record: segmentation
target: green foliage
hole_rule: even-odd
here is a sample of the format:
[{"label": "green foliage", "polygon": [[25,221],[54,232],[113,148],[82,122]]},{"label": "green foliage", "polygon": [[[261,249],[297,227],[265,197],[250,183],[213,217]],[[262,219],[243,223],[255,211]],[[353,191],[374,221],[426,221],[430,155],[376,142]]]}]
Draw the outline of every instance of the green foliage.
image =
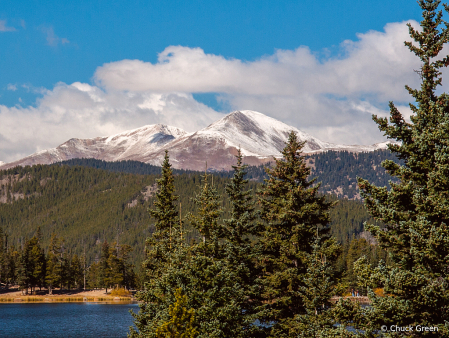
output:
[{"label": "green foliage", "polygon": [[156,221],[154,225],[155,229],[151,236],[146,240],[146,259],[143,264],[146,272],[146,280],[144,289],[136,294],[136,298],[140,301],[138,313],[132,313],[137,330],[131,327],[129,337],[156,337],[156,330],[169,320],[169,312],[170,306],[173,302],[174,292],[179,286],[179,282],[176,277],[178,270],[182,272],[184,258],[184,248],[182,234],[182,222],[177,220],[178,215],[174,203],[179,197],[175,195],[174,178],[168,154],[166,151],[162,169],[162,177],[157,180],[158,190],[150,213]]},{"label": "green foliage", "polygon": [[235,286],[234,297],[231,304],[235,307],[234,314],[232,319],[237,328],[233,333],[233,337],[255,337],[259,332],[260,328],[254,324],[258,314],[259,309],[262,304],[261,291],[261,270],[257,263],[261,250],[259,243],[256,239],[260,232],[261,228],[251,190],[246,189],[249,181],[245,179],[247,166],[242,164],[242,155],[239,148],[237,156],[237,164],[233,166],[234,174],[226,188],[230,203],[230,218],[224,220],[223,228],[224,260],[232,275],[232,280]]},{"label": "green foliage", "polygon": [[[380,186],[388,186],[388,181],[395,178],[389,175],[381,166],[382,161],[387,160],[391,160],[395,162],[401,163],[394,154],[388,150],[378,150],[371,152],[352,153],[347,151],[330,151],[314,154],[307,154],[305,157],[306,162],[311,169],[311,177],[316,177],[318,182],[322,182],[319,192],[324,193],[333,194],[341,198],[353,199],[359,196],[357,184],[357,177],[363,177],[374,184]],[[83,166],[106,170],[113,172],[129,173],[143,175],[156,175],[160,173],[161,168],[157,166],[135,161],[108,162],[94,159],[71,159],[60,163],[71,166]],[[265,171],[266,165],[246,167],[246,178],[252,181],[262,182],[268,177]],[[214,175],[223,178],[229,178],[233,177],[233,170],[228,171],[213,172]],[[186,170],[174,169],[173,172],[176,175],[187,174],[195,174],[195,172]]]},{"label": "green foliage", "polygon": [[24,248],[20,255],[19,261],[18,278],[19,285],[21,289],[28,293],[28,289],[31,288],[32,293],[35,287],[42,287],[45,282],[46,266],[45,255],[43,250],[40,246],[38,238],[36,236],[25,242]]},{"label": "green foliage", "polygon": [[[431,0],[420,0],[423,18],[420,31],[415,29],[409,25],[409,32],[416,44],[405,42],[410,50],[419,57],[422,63],[419,72],[422,81],[419,90],[405,86],[417,103],[409,105],[412,110],[411,123],[407,122],[394,104],[390,102],[390,119],[373,116],[374,120],[385,135],[401,143],[388,146],[403,161],[403,165],[387,160],[382,163],[388,173],[398,179],[398,183],[391,183],[391,190],[377,186],[359,178],[359,185],[365,198],[365,204],[371,215],[385,223],[385,229],[375,225],[368,225],[367,229],[373,233],[382,248],[387,249],[390,255],[390,264],[382,265],[371,275],[383,285],[388,296],[381,298],[371,293],[372,308],[365,311],[367,322],[366,331],[373,332],[384,324],[438,326],[439,332],[428,332],[427,336],[449,337],[449,327],[444,324],[449,315],[449,273],[448,268],[449,246],[449,179],[449,96],[444,93],[437,96],[436,89],[442,83],[441,70],[449,64],[449,57],[436,58],[449,38],[449,25],[442,20],[442,12],[437,10],[441,1]],[[449,11],[448,5],[444,10]]]},{"label": "green foliage", "polygon": [[49,290],[49,294],[52,294],[52,289],[62,283],[62,270],[63,264],[61,259],[62,257],[62,245],[61,241],[57,238],[56,234],[52,234],[50,244],[48,250],[47,258],[46,275],[45,280]]},{"label": "green foliage", "polygon": [[322,337],[339,336],[342,332],[334,327],[335,323],[332,314],[330,301],[331,297],[338,293],[334,270],[332,265],[328,258],[335,254],[339,249],[335,242],[331,240],[324,243],[324,247],[320,240],[316,238],[313,247],[312,253],[307,255],[305,263],[307,267],[306,272],[303,277],[303,284],[299,289],[304,306],[305,312],[295,316],[296,321],[295,325],[291,325],[290,334],[299,337]]},{"label": "green foliage", "polygon": [[186,289],[190,306],[195,309],[195,319],[198,326],[199,337],[203,338],[210,337],[222,337],[233,336],[238,337],[241,330],[239,318],[242,308],[234,302],[242,291],[242,285],[234,283],[234,272],[226,263],[223,239],[224,231],[223,225],[219,222],[222,211],[220,207],[219,196],[216,189],[210,180],[210,176],[205,172],[199,193],[193,198],[198,208],[197,215],[188,214],[188,218],[195,229],[200,233],[201,237],[198,243],[194,243],[190,248],[190,257],[187,270],[188,282]]},{"label": "green foliage", "polygon": [[305,286],[304,281],[307,271],[308,256],[312,254],[316,238],[320,238],[320,246],[328,240],[329,225],[329,213],[332,203],[326,201],[324,196],[317,196],[319,185],[314,185],[314,180],[308,181],[310,171],[300,153],[304,143],[298,142],[296,134],[291,132],[281,160],[276,160],[276,166],[272,169],[266,169],[269,176],[259,193],[259,200],[262,206],[262,217],[266,224],[261,240],[263,251],[261,258],[261,264],[263,268],[263,294],[266,301],[261,315],[265,322],[274,322],[270,332],[273,337],[290,337],[295,330],[297,325],[296,316],[307,313],[301,290]]},{"label": "green foliage", "polygon": [[174,304],[170,305],[169,314],[170,318],[167,322],[163,323],[160,327],[156,329],[156,338],[195,338],[198,334],[194,326],[194,309],[186,309],[187,301],[187,296],[182,295],[182,289],[178,288],[175,293],[175,298],[176,300]]}]

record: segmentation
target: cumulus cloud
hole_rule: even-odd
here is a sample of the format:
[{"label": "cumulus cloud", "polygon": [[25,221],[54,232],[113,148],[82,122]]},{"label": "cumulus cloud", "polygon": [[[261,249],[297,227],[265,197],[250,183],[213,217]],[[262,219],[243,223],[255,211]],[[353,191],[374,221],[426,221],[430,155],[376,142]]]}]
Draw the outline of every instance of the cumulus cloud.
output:
[{"label": "cumulus cloud", "polygon": [[[162,123],[193,131],[203,128],[224,115],[195,100],[192,93],[218,93],[217,99],[225,102],[235,109],[249,109],[259,111],[305,131],[325,141],[348,144],[370,144],[384,140],[371,119],[371,114],[387,116],[387,102],[393,99],[409,119],[411,112],[405,103],[411,100],[403,85],[419,86],[419,76],[412,70],[420,68],[419,60],[402,44],[406,40],[410,40],[405,22],[387,24],[383,32],[371,31],[358,35],[356,41],[343,41],[340,55],[321,59],[308,48],[303,46],[293,50],[280,50],[252,62],[225,58],[219,55],[207,54],[200,48],[170,46],[160,53],[155,64],[138,60],[126,60],[105,64],[97,69],[94,75],[94,84],[74,83],[70,85],[61,82],[51,90],[39,89],[42,96],[33,107],[12,107],[0,106],[0,160],[11,161],[40,150],[56,146],[72,137],[85,138],[112,134],[147,124]],[[63,43],[62,39],[56,36],[52,28],[46,31],[49,44]]]},{"label": "cumulus cloud", "polygon": [[13,27],[8,27],[7,25],[7,21],[5,20],[0,20],[0,32],[6,32],[15,31],[17,30]]},{"label": "cumulus cloud", "polygon": [[191,48],[179,46],[170,46],[160,53],[156,64],[135,60],[124,60],[103,65],[96,70],[95,77],[96,83],[109,89],[135,91],[151,91],[155,90],[189,92],[219,92],[234,95],[286,95],[291,96],[306,92],[310,94],[329,94],[358,97],[362,94],[369,93],[383,100],[392,96],[404,98],[403,81],[414,82],[413,66],[417,65],[416,60],[403,44],[408,37],[407,28],[403,22],[386,25],[385,32],[371,31],[365,34],[358,34],[359,41],[345,41],[342,45],[345,57],[328,59],[321,63],[308,47],[300,47],[295,50],[278,50],[274,55],[251,62],[246,62],[206,53],[200,48]]},{"label": "cumulus cloud", "polygon": [[[410,98],[403,85],[418,86],[419,78],[413,70],[419,68],[419,60],[405,47],[403,42],[410,39],[406,22],[386,24],[383,32],[373,31],[357,35],[357,41],[343,41],[340,56],[320,60],[308,47],[301,46],[295,50],[278,50],[272,55],[250,62],[225,58],[219,55],[207,54],[200,48],[169,46],[158,56],[158,62],[154,64],[137,60],[124,60],[106,64],[98,68],[94,77],[96,84],[108,90],[140,92],[153,91],[169,92],[174,91],[194,93],[215,92],[220,93],[220,99],[228,102],[234,109],[251,109],[260,111],[309,132],[328,141],[344,143],[366,143],[382,141],[382,137],[371,120],[371,113],[385,115],[386,103],[390,100],[404,102]],[[416,21],[410,21],[414,27],[420,26]]]},{"label": "cumulus cloud", "polygon": [[56,35],[52,26],[41,26],[40,28],[41,32],[45,34],[47,43],[50,46],[56,46],[61,43],[62,44],[68,44],[70,41],[66,38],[61,38]]},{"label": "cumulus cloud", "polygon": [[59,83],[52,91],[47,91],[43,97],[38,100],[36,107],[7,107],[0,104],[0,158],[7,163],[44,149],[52,148],[73,137],[82,138],[89,138],[99,136],[106,136],[149,124],[160,123],[178,126],[188,131],[194,131],[205,126],[222,116],[210,108],[194,100],[191,94],[177,93],[154,93],[106,92],[100,88],[83,83],[76,82],[70,85]]}]

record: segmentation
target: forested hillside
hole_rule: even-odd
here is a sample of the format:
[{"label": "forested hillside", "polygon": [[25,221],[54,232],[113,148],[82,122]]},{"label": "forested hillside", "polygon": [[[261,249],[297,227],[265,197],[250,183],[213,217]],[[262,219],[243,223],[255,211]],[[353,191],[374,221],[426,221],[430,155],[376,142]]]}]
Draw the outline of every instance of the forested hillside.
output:
[{"label": "forested hillside", "polygon": [[[120,173],[80,166],[55,165],[49,166],[40,165],[31,167],[19,167],[0,172],[0,226],[8,237],[8,243],[20,248],[26,240],[31,238],[39,226],[42,236],[42,243],[45,248],[49,243],[52,233],[65,240],[64,249],[72,253],[82,255],[85,249],[88,263],[99,259],[102,244],[105,240],[109,242],[117,241],[121,244],[127,244],[132,247],[131,258],[137,265],[143,259],[145,240],[152,231],[152,223],[147,210],[153,201],[155,180],[159,175],[144,175]],[[358,234],[363,231],[363,222],[369,218],[360,201],[341,200],[331,212],[332,230],[338,240],[344,242],[354,234]],[[178,173],[175,177],[175,186],[182,205],[182,215],[196,211],[191,199],[198,190],[198,186],[201,179],[201,173]],[[213,182],[221,196],[224,196],[224,186],[230,179],[214,175]],[[256,181],[251,181],[249,185],[255,194],[261,184]],[[227,210],[228,200],[224,197],[221,202],[223,208]],[[188,232],[187,240],[191,240],[197,234]],[[223,213],[222,218],[230,216]]]},{"label": "forested hillside", "polygon": [[[382,161],[387,159],[397,161],[396,157],[388,150],[377,150],[373,152],[353,153],[345,151],[329,151],[315,154],[307,155],[306,160],[311,170],[311,177],[316,177],[318,182],[322,182],[320,192],[333,194],[341,198],[345,197],[349,199],[360,198],[357,186],[357,177],[361,177],[379,186],[388,186],[388,182],[391,178],[381,166]],[[107,170],[114,172],[121,172],[145,175],[158,175],[160,172],[160,167],[135,161],[106,162],[106,161],[91,159],[72,159],[61,163],[71,166],[78,165]],[[246,178],[260,182],[267,178],[264,165],[259,166],[248,166]],[[232,171],[213,172],[217,176],[230,178],[232,175]],[[193,173],[192,171],[178,170],[174,169],[174,174]]]}]

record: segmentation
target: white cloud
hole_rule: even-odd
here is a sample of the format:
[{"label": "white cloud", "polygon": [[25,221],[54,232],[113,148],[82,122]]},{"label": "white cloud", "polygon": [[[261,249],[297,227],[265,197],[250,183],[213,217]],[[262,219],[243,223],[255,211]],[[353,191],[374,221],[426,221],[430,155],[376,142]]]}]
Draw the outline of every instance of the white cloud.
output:
[{"label": "white cloud", "polygon": [[148,124],[161,123],[177,126],[189,131],[194,131],[207,125],[222,116],[208,107],[194,100],[191,94],[175,93],[153,93],[106,92],[95,86],[79,82],[69,85],[62,83],[57,84],[52,91],[47,91],[43,97],[37,101],[36,107],[8,107],[0,105],[0,157],[3,161],[8,162],[21,158],[37,151],[54,147],[71,138],[87,138],[109,135]]},{"label": "white cloud", "polygon": [[17,85],[15,84],[8,84],[7,86],[7,90],[12,91],[16,91],[17,89]]},{"label": "white cloud", "polygon": [[234,95],[297,95],[306,91],[309,94],[328,94],[357,97],[365,93],[370,93],[383,101],[393,95],[400,98],[406,97],[403,81],[415,83],[416,77],[412,68],[419,66],[415,59],[402,42],[408,38],[407,28],[403,22],[386,25],[385,32],[372,31],[358,35],[359,41],[345,41],[342,46],[346,55],[342,58],[330,58],[321,63],[308,47],[300,47],[295,50],[279,50],[273,55],[250,63],[235,59],[227,59],[221,56],[204,53],[203,49],[178,46],[169,46],[159,55],[158,63],[154,64],[137,60],[125,60],[106,64],[98,68],[95,74],[96,83],[109,89],[135,91],[219,92]]},{"label": "white cloud", "polygon": [[0,32],[6,32],[15,31],[17,30],[13,27],[8,27],[7,25],[7,21],[5,20],[0,20]]},{"label": "white cloud", "polygon": [[64,44],[68,44],[70,41],[66,38],[61,38],[56,35],[52,26],[42,26],[41,25],[40,30],[45,34],[47,43],[50,46],[57,46],[59,43]]},{"label": "white cloud", "polygon": [[[411,113],[405,104],[410,98],[403,85],[408,84],[416,88],[419,84],[419,76],[412,70],[419,69],[419,61],[403,44],[403,40],[410,40],[405,22],[387,24],[383,32],[370,31],[359,35],[357,41],[346,41],[341,45],[342,55],[321,60],[306,47],[300,47],[295,50],[278,50],[272,55],[248,62],[205,53],[202,49],[177,46],[169,46],[159,55],[158,62],[154,64],[137,60],[126,60],[105,64],[97,69],[94,75],[95,86],[79,82],[68,85],[60,82],[52,91],[27,85],[28,90],[40,91],[43,97],[38,100],[35,107],[0,107],[0,158],[4,161],[11,161],[38,150],[54,147],[72,137],[85,138],[111,134],[148,124],[163,123],[176,126],[189,131],[197,130],[220,118],[221,114],[194,100],[192,93],[219,93],[218,99],[225,101],[233,108],[256,110],[299,128],[325,141],[349,144],[369,144],[382,141],[383,137],[371,119],[372,113],[387,117],[387,101],[394,100],[409,119]],[[64,42],[51,31],[46,30],[49,44]]]}]

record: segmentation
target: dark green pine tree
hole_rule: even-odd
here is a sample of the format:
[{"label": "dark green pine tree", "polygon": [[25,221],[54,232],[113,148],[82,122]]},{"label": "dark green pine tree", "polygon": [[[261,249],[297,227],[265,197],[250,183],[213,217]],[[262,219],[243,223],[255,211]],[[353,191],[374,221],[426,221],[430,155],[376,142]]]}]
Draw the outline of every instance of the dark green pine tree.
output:
[{"label": "dark green pine tree", "polygon": [[182,223],[178,218],[178,213],[174,204],[179,197],[175,195],[174,178],[169,159],[168,153],[166,150],[162,170],[162,177],[157,180],[158,189],[154,203],[154,209],[149,210],[150,214],[156,221],[154,225],[155,230],[146,242],[146,259],[143,264],[146,274],[146,280],[144,290],[137,293],[136,298],[140,301],[138,313],[132,313],[137,330],[131,327],[129,337],[156,337],[156,329],[169,320],[170,316],[169,310],[171,305],[175,302],[175,292],[182,284],[182,278],[177,278],[182,272],[186,260],[182,234]]},{"label": "dark green pine tree", "polygon": [[314,244],[312,253],[307,255],[305,263],[307,268],[300,291],[305,310],[305,314],[300,314],[296,316],[297,322],[296,326],[292,330],[296,337],[346,337],[350,335],[345,326],[334,324],[341,324],[335,318],[334,310],[331,301],[331,297],[337,294],[340,290],[335,277],[335,273],[332,262],[340,248],[334,239],[329,240],[323,243],[320,238],[317,237]]},{"label": "dark green pine tree", "polygon": [[26,242],[24,248],[20,255],[18,276],[20,289],[25,291],[26,295],[28,293],[28,289],[31,288],[32,293],[34,291],[36,286],[41,288],[44,285],[45,281],[46,264],[44,251],[39,244],[38,238],[35,236]]},{"label": "dark green pine tree", "polygon": [[213,177],[206,172],[203,177],[199,193],[193,198],[198,210],[196,215],[190,214],[186,217],[190,220],[192,227],[199,232],[200,241],[190,247],[190,256],[187,272],[188,279],[185,292],[188,298],[189,308],[195,309],[195,322],[198,328],[199,338],[214,337],[237,337],[240,329],[238,321],[233,320],[240,315],[241,309],[232,303],[235,295],[241,292],[242,286],[233,283],[233,272],[227,267],[224,257],[223,235],[224,231],[223,225],[219,222],[222,212],[220,205],[220,197],[212,183]]},{"label": "dark green pine tree", "polygon": [[62,266],[60,262],[60,257],[62,249],[61,248],[61,243],[54,232],[51,237],[47,255],[46,271],[46,275],[45,279],[49,294],[51,295],[54,287],[60,285],[61,279]]},{"label": "dark green pine tree", "polygon": [[7,252],[5,242],[5,235],[2,228],[0,226],[0,283],[5,283],[6,285],[7,265]]},{"label": "dark green pine tree", "polygon": [[111,284],[112,278],[112,272],[110,262],[110,248],[109,243],[105,240],[102,245],[101,254],[99,263],[100,283],[102,288],[105,288],[105,292],[107,293],[109,287],[112,283]]},{"label": "dark green pine tree", "polygon": [[156,197],[154,203],[154,208],[149,210],[150,214],[156,221],[154,225],[155,229],[151,237],[147,239],[146,244],[147,248],[145,266],[149,279],[155,279],[163,273],[166,266],[170,263],[171,255],[176,247],[174,241],[178,237],[173,234],[178,228],[178,211],[176,210],[175,203],[180,196],[175,195],[174,177],[169,160],[168,151],[166,151],[164,161],[162,165],[162,177],[157,180],[158,189],[156,193]]},{"label": "dark green pine tree", "polygon": [[329,238],[328,231],[329,213],[332,203],[326,202],[324,197],[317,196],[319,184],[314,185],[314,180],[308,180],[310,169],[306,167],[304,158],[300,153],[304,144],[298,141],[296,134],[292,131],[289,135],[288,142],[282,152],[283,158],[276,161],[274,169],[267,169],[268,178],[259,193],[259,198],[262,208],[262,217],[266,223],[261,240],[263,251],[260,261],[263,271],[263,289],[265,301],[264,307],[260,315],[265,322],[274,322],[271,328],[271,337],[291,337],[297,330],[298,322],[295,316],[307,313],[303,298],[302,288],[306,286],[304,281],[307,271],[308,256],[312,254],[315,240],[317,236],[325,243]]},{"label": "dark green pine tree", "polygon": [[240,292],[233,301],[233,305],[237,308],[236,315],[232,320],[241,328],[235,333],[234,337],[247,337],[262,336],[261,327],[254,325],[261,302],[261,288],[260,281],[261,269],[257,266],[257,262],[260,252],[260,247],[257,240],[255,240],[260,232],[260,222],[257,221],[257,214],[255,210],[255,203],[252,196],[252,191],[247,189],[248,180],[245,178],[247,165],[243,165],[242,161],[243,157],[239,148],[236,158],[238,163],[233,166],[234,174],[230,182],[226,187],[226,192],[229,198],[231,218],[224,220],[223,234],[224,244],[224,259],[228,268],[232,271],[232,277],[234,284],[241,287],[237,290]]},{"label": "dark green pine tree", "polygon": [[[389,145],[389,149],[404,161],[404,166],[387,160],[382,163],[389,174],[397,178],[399,183],[390,183],[391,189],[376,186],[363,179],[359,179],[359,185],[367,208],[372,216],[386,224],[385,227],[366,225],[367,229],[376,237],[380,246],[388,250],[392,262],[387,266],[381,265],[372,276],[382,284],[387,297],[377,297],[371,292],[372,307],[365,312],[366,330],[372,333],[382,325],[406,325],[438,326],[439,332],[428,332],[426,336],[449,337],[449,328],[447,322],[449,315],[449,130],[449,97],[446,93],[436,94],[438,86],[442,84],[441,70],[449,65],[449,57],[437,58],[449,38],[449,24],[442,20],[442,11],[438,10],[440,0],[419,0],[422,13],[421,29],[415,29],[409,24],[409,32],[415,43],[406,42],[407,47],[422,61],[421,68],[417,72],[422,81],[419,89],[406,88],[417,103],[409,105],[413,112],[410,123],[406,121],[394,104],[390,102],[390,119],[373,116],[375,122],[388,138],[399,141],[399,144]],[[413,332],[410,336],[419,336],[423,333]],[[446,12],[449,12],[448,6],[444,5]]]}]

